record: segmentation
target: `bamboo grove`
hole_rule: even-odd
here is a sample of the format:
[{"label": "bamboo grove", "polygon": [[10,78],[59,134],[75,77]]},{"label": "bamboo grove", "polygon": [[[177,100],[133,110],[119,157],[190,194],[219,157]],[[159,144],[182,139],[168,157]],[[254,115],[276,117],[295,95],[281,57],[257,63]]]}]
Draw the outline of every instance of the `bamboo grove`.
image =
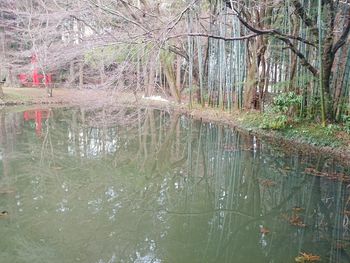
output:
[{"label": "bamboo grove", "polygon": [[57,83],[70,85],[103,87],[118,90],[130,90],[150,96],[157,93],[171,97],[178,102],[188,101],[190,107],[197,104],[231,111],[235,110],[248,111],[252,109],[268,112],[277,101],[278,111],[291,118],[316,120],[324,125],[328,122],[346,122],[350,125],[350,43],[349,39],[350,23],[350,0],[344,0],[218,0],[168,1],[126,0],[114,1],[109,0],[49,1],[22,1],[6,0],[1,5],[2,58],[5,63],[1,67],[1,77],[7,76],[6,81],[11,83],[19,68],[28,67],[30,56],[34,53],[39,60],[43,71],[55,71]]},{"label": "bamboo grove", "polygon": [[[188,53],[195,51],[197,58],[195,69],[198,73],[199,101],[203,104],[207,104],[225,109],[258,109],[264,112],[266,102],[278,94],[286,94],[293,98],[290,94],[299,97],[297,106],[293,109],[295,116],[311,118],[321,118],[321,122],[332,121],[338,121],[349,114],[349,89],[350,51],[349,46],[350,13],[349,2],[333,1],[267,1],[213,1],[210,5],[210,25],[207,43],[197,36],[189,37]],[[198,11],[190,10],[188,22],[191,31],[193,24],[198,23]],[[204,48],[207,48],[206,61],[202,60]],[[190,77],[189,86],[194,86]]]}]

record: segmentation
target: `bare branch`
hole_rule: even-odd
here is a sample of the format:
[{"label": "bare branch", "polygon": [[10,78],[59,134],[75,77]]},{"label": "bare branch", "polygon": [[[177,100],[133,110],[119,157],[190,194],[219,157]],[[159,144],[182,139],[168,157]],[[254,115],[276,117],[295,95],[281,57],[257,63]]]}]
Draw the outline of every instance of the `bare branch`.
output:
[{"label": "bare branch", "polygon": [[294,36],[282,33],[278,30],[274,29],[258,29],[250,25],[240,14],[233,6],[233,10],[235,11],[238,18],[243,25],[251,31],[257,34],[261,35],[265,35],[267,34],[272,35],[279,36],[279,38],[293,39],[309,45],[315,47],[317,46],[313,43],[303,38],[298,36]]},{"label": "bare branch", "polygon": [[256,33],[244,36],[238,37],[226,37],[215,35],[203,33],[183,33],[185,34],[180,34],[169,36],[168,35],[167,39],[179,38],[181,37],[194,36],[203,37],[217,39],[227,41],[235,41],[244,40],[256,37],[260,35]]},{"label": "bare branch", "polygon": [[316,77],[319,75],[319,71],[313,66],[312,67],[311,63],[307,61],[306,57],[294,46],[290,40],[282,37],[276,36],[279,39],[285,43],[291,50],[300,60],[301,65],[302,65],[305,67]]}]

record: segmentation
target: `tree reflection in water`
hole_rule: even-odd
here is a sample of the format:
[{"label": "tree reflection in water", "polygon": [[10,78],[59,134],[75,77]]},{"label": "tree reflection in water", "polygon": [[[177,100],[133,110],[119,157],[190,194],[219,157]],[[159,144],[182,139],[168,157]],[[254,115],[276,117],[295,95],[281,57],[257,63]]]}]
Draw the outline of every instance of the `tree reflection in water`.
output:
[{"label": "tree reflection in water", "polygon": [[305,173],[305,169],[310,167],[323,173],[335,173],[349,175],[349,169],[321,156],[305,156],[294,153],[287,154],[273,146],[247,134],[241,133],[224,126],[194,121],[183,115],[150,109],[137,110],[125,109],[54,109],[47,120],[43,121],[41,137],[35,136],[35,128],[27,124],[22,113],[1,113],[0,141],[1,145],[0,208],[9,212],[9,218],[1,221],[0,236],[1,258],[6,262],[228,262],[293,262],[300,252],[306,252],[321,256],[322,261],[337,262],[349,262],[349,191],[347,183]]}]

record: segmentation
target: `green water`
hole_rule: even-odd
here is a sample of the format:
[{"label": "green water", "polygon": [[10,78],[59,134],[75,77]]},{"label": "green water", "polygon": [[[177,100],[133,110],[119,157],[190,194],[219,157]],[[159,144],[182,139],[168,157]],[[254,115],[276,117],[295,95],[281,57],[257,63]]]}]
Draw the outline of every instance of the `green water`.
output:
[{"label": "green water", "polygon": [[[300,251],[320,255],[322,262],[350,262],[350,231],[349,227],[350,193],[349,183],[329,179],[325,176],[333,173],[349,175],[349,167],[344,167],[322,156],[311,156],[280,151],[277,146],[262,142],[247,134],[240,133],[224,126],[194,121],[184,116],[149,109],[136,111],[125,109],[116,110],[60,109],[0,113],[0,211],[7,211],[9,215],[0,217],[0,262],[8,263],[21,262],[37,263],[42,262],[87,262],[96,263],[129,262],[177,262],[181,263],[208,262],[294,262]],[[315,169],[313,173],[322,172],[321,176],[313,176],[304,171],[308,168]]]}]

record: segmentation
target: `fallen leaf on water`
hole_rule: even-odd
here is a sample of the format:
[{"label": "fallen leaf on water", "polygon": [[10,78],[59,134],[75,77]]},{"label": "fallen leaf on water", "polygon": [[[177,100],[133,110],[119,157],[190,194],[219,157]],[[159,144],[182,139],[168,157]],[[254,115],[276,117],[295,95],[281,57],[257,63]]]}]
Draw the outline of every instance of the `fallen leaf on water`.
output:
[{"label": "fallen leaf on water", "polygon": [[289,220],[290,224],[294,226],[302,227],[306,227],[306,224],[304,224],[300,216],[296,215],[292,215]]},{"label": "fallen leaf on water", "polygon": [[267,179],[265,180],[261,180],[260,183],[263,187],[271,187],[276,185],[277,183],[271,180]]},{"label": "fallen leaf on water", "polygon": [[346,182],[350,182],[350,178],[349,176],[344,174],[345,173],[328,173],[319,171],[313,168],[306,168],[304,171],[305,173],[313,175],[319,177],[324,177],[330,180],[332,180],[337,181],[335,180]]},{"label": "fallen leaf on water", "polygon": [[64,168],[59,166],[58,166],[55,166],[51,167],[51,169],[57,170],[61,170]]},{"label": "fallen leaf on water", "polygon": [[0,213],[0,218],[4,218],[8,216],[8,212],[7,211],[3,211],[1,212]]},{"label": "fallen leaf on water", "polygon": [[295,258],[295,261],[301,263],[310,262],[314,262],[321,261],[321,260],[320,256],[306,253],[305,252],[303,253],[301,252],[299,256]]},{"label": "fallen leaf on water", "polygon": [[297,214],[293,214],[292,216],[287,215],[289,214],[284,213],[282,215],[281,213],[281,218],[289,222],[291,225],[299,227],[306,227],[306,226],[305,222],[304,224],[302,218],[298,215]]},{"label": "fallen leaf on water", "polygon": [[264,234],[265,235],[266,235],[271,231],[267,228],[263,227],[260,228],[260,233]]},{"label": "fallen leaf on water", "polygon": [[0,189],[0,194],[10,194],[15,193],[15,189],[9,188],[3,188],[5,189]]},{"label": "fallen leaf on water", "polygon": [[344,215],[350,216],[350,211],[349,210],[345,210],[344,213]]},{"label": "fallen leaf on water", "polygon": [[339,249],[344,249],[348,247],[349,245],[346,243],[341,241],[337,241],[336,244],[336,248]]},{"label": "fallen leaf on water", "polygon": [[223,149],[224,147],[224,151],[235,151],[236,149],[236,147],[232,145],[224,145]]},{"label": "fallen leaf on water", "polygon": [[304,258],[300,256],[296,257],[295,258],[295,262],[301,263],[305,263],[306,262]]},{"label": "fallen leaf on water", "polygon": [[292,209],[295,213],[299,213],[303,211],[304,209],[305,208],[297,207],[293,207]]}]

